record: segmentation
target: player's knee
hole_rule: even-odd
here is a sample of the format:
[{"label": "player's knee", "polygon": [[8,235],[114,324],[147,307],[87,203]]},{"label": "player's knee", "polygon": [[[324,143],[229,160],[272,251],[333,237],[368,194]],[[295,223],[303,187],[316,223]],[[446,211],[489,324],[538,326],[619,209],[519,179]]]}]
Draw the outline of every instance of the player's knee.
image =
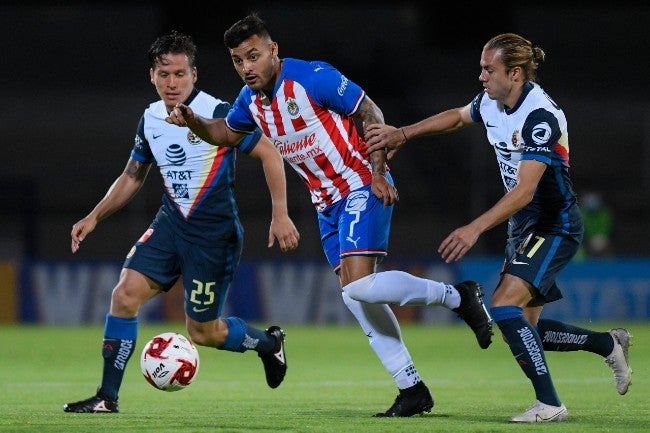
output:
[{"label": "player's knee", "polygon": [[343,291],[352,299],[357,301],[368,302],[374,302],[371,298],[372,292],[372,287],[374,283],[375,278],[375,274],[371,274],[354,281],[350,283],[343,287]]},{"label": "player's knee", "polygon": [[137,315],[138,311],[141,306],[141,302],[139,297],[134,295],[132,291],[127,290],[122,286],[119,285],[113,289],[111,300],[111,314],[121,317],[133,317]]}]

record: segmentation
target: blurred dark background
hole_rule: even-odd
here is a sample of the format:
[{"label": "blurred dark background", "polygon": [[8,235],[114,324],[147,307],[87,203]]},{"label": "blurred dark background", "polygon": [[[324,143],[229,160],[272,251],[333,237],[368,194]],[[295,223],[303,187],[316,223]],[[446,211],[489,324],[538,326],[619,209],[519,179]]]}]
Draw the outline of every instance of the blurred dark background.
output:
[{"label": "blurred dark background", "polygon": [[[223,31],[250,11],[258,11],[267,22],[283,56],[327,60],[364,88],[383,110],[387,124],[403,125],[447,108],[466,104],[480,91],[479,62],[482,45],[492,36],[506,31],[518,32],[546,50],[547,60],[539,69],[539,82],[563,109],[568,117],[573,180],[579,194],[597,190],[613,212],[612,251],[619,256],[650,256],[650,94],[647,81],[650,64],[650,7],[618,1],[609,4],[548,2],[541,5],[481,3],[482,8],[470,8],[467,3],[447,4],[444,11],[420,2],[215,2],[212,7],[197,3],[141,1],[125,2],[55,2],[4,2],[0,15],[4,51],[1,69],[3,102],[0,124],[3,154],[0,181],[0,260],[31,258],[70,259],[70,226],[92,209],[126,165],[139,117],[146,106],[158,98],[150,82],[146,52],[154,38],[175,29],[192,35],[198,46],[198,87],[231,102],[242,87],[222,42]],[[503,193],[494,155],[480,126],[455,134],[414,140],[391,164],[401,198],[395,213],[391,241],[391,256],[433,256],[440,241],[458,225],[464,224],[494,203]],[[141,193],[125,208],[98,226],[77,255],[79,259],[110,259],[123,257],[151,220],[160,203],[163,183],[154,169]],[[237,195],[246,232],[245,257],[279,257],[279,250],[265,248],[271,208],[260,165],[243,155],[238,162]],[[287,166],[290,212],[303,236],[302,246],[292,256],[322,257],[314,209],[298,176]],[[472,255],[498,255],[503,251],[505,226],[483,234]]]}]

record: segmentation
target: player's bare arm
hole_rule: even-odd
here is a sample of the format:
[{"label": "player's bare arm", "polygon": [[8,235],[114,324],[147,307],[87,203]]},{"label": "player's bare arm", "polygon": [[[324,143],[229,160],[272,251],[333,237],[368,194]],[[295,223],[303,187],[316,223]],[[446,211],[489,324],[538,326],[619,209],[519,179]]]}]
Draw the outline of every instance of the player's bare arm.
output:
[{"label": "player's bare arm", "polygon": [[393,126],[382,124],[371,124],[367,126],[365,136],[368,148],[368,152],[374,152],[378,150],[384,149],[388,151],[387,156],[389,160],[411,139],[424,136],[453,132],[463,128],[473,123],[470,114],[470,105],[447,110],[410,125],[398,128]]},{"label": "player's bare arm", "polygon": [[519,162],[517,185],[503,196],[497,203],[470,223],[453,231],[439,246],[438,251],[443,259],[448,263],[459,260],[473,247],[481,234],[506,220],[529,203],[532,199],[538,184],[546,168],[546,164],[536,161],[528,160]]},{"label": "player's bare arm", "polygon": [[137,193],[145,181],[150,168],[152,164],[144,164],[130,157],[123,172],[114,182],[105,195],[90,213],[85,217],[73,225],[71,233],[72,240],[71,247],[73,253],[77,252],[81,243],[89,233],[93,231],[98,223],[111,215],[128,203]]},{"label": "player's bare arm", "polygon": [[231,147],[235,146],[243,139],[244,135],[233,131],[228,128],[223,118],[217,118],[209,119],[194,113],[190,107],[179,102],[169,114],[169,116],[165,119],[167,123],[174,124],[178,126],[185,126],[189,128],[198,136],[203,140],[213,145]]},{"label": "player's bare arm", "polygon": [[[378,152],[373,152],[369,154],[373,175],[372,185],[371,187],[373,192],[378,198],[383,199],[384,206],[388,206],[398,201],[397,189],[386,180],[386,152],[380,151]],[[354,116],[363,122],[365,132],[365,125],[373,123],[384,123],[384,119],[383,114],[378,106],[366,95]]]},{"label": "player's bare arm", "polygon": [[269,139],[264,136],[262,136],[250,155],[262,161],[263,169],[268,188],[271,195],[272,203],[272,218],[269,230],[268,245],[270,249],[274,244],[277,238],[281,251],[285,252],[296,249],[299,243],[300,235],[288,213],[286,182],[286,178],[284,168],[284,162],[280,154]]}]

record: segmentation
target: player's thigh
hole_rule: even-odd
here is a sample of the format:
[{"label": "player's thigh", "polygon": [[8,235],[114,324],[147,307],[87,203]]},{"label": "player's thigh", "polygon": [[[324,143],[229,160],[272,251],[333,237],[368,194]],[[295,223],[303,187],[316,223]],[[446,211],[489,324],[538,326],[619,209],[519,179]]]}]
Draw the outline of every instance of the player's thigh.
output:
[{"label": "player's thigh", "polygon": [[575,255],[579,247],[579,243],[574,237],[562,235],[532,232],[517,249],[513,249],[513,253],[505,265],[503,272],[504,276],[510,275],[518,277],[531,285],[535,292],[533,298],[528,306],[534,307],[563,298],[556,282],[557,278],[561,271],[565,268]]},{"label": "player's thigh", "polygon": [[387,255],[393,206],[384,206],[382,201],[373,194],[369,186],[352,192],[345,198],[345,204],[342,208],[338,219],[339,230],[338,234],[340,246],[340,253],[342,258],[351,255],[360,255],[383,256]]},{"label": "player's thigh", "polygon": [[168,291],[176,282],[180,275],[180,263],[176,235],[166,220],[156,220],[139,240],[135,244],[131,249],[125,260],[124,267],[138,272],[159,285],[161,290]]},{"label": "player's thigh", "polygon": [[[371,263],[372,273],[376,263],[387,254],[393,206],[386,206],[372,193],[370,185],[361,189],[351,192],[342,200],[326,208],[318,214],[319,227],[323,249],[330,265],[338,272],[343,265],[343,260],[348,257],[363,256],[370,257],[370,259],[357,259],[364,264]],[[349,272],[357,273],[352,266],[348,266]],[[367,275],[367,271],[361,272]]]},{"label": "player's thigh", "polygon": [[188,243],[182,247],[181,260],[181,270],[185,295],[185,313],[191,319],[197,322],[208,322],[213,321],[220,317],[227,294],[233,279],[241,257],[242,247],[242,237],[234,237],[230,239],[217,241],[208,246],[201,246]]},{"label": "player's thigh", "polygon": [[140,307],[150,299],[160,293],[161,285],[137,271],[127,268],[123,268],[121,272],[119,281],[112,293],[110,311],[112,315],[119,317],[130,317],[136,314]]},{"label": "player's thigh", "polygon": [[531,300],[535,296],[533,287],[526,281],[520,277],[507,274],[504,274],[500,280],[491,298],[491,306],[493,307],[514,305],[524,308]]}]

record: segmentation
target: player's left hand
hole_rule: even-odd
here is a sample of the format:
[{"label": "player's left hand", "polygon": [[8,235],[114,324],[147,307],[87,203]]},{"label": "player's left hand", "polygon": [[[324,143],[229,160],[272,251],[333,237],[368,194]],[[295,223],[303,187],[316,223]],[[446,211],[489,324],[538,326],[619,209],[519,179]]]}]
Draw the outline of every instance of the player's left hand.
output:
[{"label": "player's left hand", "polygon": [[287,214],[287,216],[272,218],[271,225],[269,231],[268,248],[272,248],[275,243],[275,239],[277,238],[281,251],[286,252],[296,249],[299,245],[300,235],[291,218]]},{"label": "player's left hand", "polygon": [[481,233],[476,230],[470,224],[456,229],[445,239],[443,240],[438,249],[438,253],[440,253],[442,258],[448,263],[460,260],[474,245],[477,241],[480,234]]},{"label": "player's left hand", "polygon": [[380,124],[371,124],[366,127],[364,131],[364,136],[366,143],[368,153],[385,150],[387,151],[387,158],[388,160],[392,159],[402,146],[407,142],[402,130],[390,125]]},{"label": "player's left hand", "polygon": [[399,199],[398,193],[396,187],[390,183],[384,175],[378,174],[373,174],[372,182],[371,187],[372,191],[378,199],[382,199],[385,207],[390,205],[396,203]]}]

